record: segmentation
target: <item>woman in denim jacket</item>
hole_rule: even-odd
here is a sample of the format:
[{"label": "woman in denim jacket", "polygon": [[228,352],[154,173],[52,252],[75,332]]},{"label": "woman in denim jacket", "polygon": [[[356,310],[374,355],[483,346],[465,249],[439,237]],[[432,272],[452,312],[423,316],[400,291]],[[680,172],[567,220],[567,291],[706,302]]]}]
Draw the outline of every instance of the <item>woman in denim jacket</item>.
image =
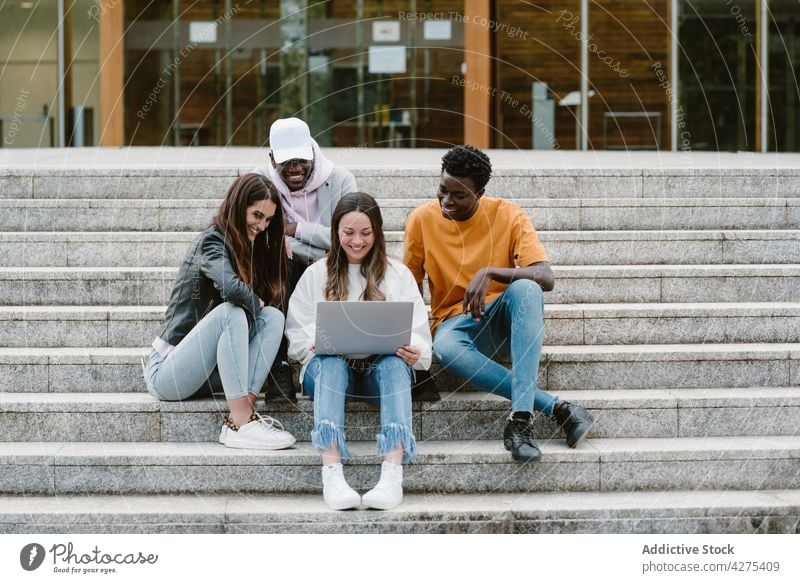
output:
[{"label": "woman in denim jacket", "polygon": [[[299,281],[289,302],[286,335],[289,342],[289,356],[302,362],[301,379],[304,389],[314,400],[314,428],[311,441],[322,458],[323,498],[331,508],[338,510],[358,507],[362,502],[366,508],[391,509],[402,502],[402,462],[415,461],[416,444],[412,429],[411,394],[412,369],[423,370],[429,368],[431,360],[431,341],[426,308],[412,274],[402,263],[387,257],[380,208],[369,194],[351,193],[342,197],[333,213],[331,229],[331,248],[327,256],[309,267]],[[399,348],[395,354],[378,356],[363,355],[327,356],[314,354],[316,306],[319,301],[410,301],[414,303],[412,331],[410,344]],[[345,482],[341,460],[351,458],[345,441],[344,424],[344,403],[354,397],[380,405],[381,431],[377,436],[378,448],[384,457],[379,483],[362,497]]]},{"label": "woman in denim jacket", "polygon": [[144,368],[144,375],[149,392],[158,399],[166,401],[182,401],[196,395],[217,369],[230,412],[225,418],[219,437],[220,443],[232,448],[280,449],[292,446],[296,439],[275,420],[255,413],[254,406],[274,359],[283,332],[284,318],[280,310],[286,271],[282,211],[278,193],[270,181],[256,174],[246,174],[235,181],[227,193],[211,226],[196,238],[182,262],[170,299],[165,318]]}]

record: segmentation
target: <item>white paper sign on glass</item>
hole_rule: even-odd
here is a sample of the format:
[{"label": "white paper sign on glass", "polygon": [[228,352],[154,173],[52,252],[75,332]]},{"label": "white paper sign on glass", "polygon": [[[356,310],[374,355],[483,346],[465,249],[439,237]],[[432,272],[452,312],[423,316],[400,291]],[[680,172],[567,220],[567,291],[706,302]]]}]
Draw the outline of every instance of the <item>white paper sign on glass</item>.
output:
[{"label": "white paper sign on glass", "polygon": [[425,20],[423,28],[423,36],[424,40],[450,40],[452,37],[452,22],[449,20]]},{"label": "white paper sign on glass", "polygon": [[368,67],[369,73],[378,74],[383,74],[406,73],[406,46],[370,46]]},{"label": "white paper sign on glass", "polygon": [[214,21],[196,21],[189,23],[189,38],[191,43],[196,44],[202,44],[217,43],[217,23]]},{"label": "white paper sign on glass", "polygon": [[372,24],[372,37],[374,42],[399,42],[401,37],[400,21],[374,21]]}]

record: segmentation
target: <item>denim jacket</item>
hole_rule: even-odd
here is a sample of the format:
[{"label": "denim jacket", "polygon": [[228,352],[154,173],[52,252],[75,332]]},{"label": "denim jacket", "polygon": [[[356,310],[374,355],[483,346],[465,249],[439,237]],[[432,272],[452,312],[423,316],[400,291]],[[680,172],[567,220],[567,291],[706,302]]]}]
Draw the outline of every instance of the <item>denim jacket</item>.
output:
[{"label": "denim jacket", "polygon": [[214,308],[224,302],[230,302],[243,308],[250,325],[254,321],[260,310],[260,299],[254,291],[236,275],[230,256],[232,251],[226,239],[215,227],[211,227],[200,234],[193,242],[182,263],[171,294],[165,318],[157,338],[152,345],[163,357],[175,346]]}]

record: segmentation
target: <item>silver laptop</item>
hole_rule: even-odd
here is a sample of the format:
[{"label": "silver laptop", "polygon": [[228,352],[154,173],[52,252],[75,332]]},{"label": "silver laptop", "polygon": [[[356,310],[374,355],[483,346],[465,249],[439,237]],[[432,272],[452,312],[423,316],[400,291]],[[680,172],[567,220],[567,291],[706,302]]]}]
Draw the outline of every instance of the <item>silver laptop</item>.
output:
[{"label": "silver laptop", "polygon": [[413,302],[360,301],[352,302],[325,301],[317,303],[316,324],[315,353],[325,355],[347,355],[364,354],[373,355],[394,354],[398,348],[410,343],[413,318]]}]

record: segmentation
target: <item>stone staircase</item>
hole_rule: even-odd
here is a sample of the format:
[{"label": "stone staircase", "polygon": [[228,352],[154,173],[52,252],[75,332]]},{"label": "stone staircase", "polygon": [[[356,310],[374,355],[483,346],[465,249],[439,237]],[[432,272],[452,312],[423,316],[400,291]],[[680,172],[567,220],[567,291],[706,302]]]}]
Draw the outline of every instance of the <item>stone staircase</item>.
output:
[{"label": "stone staircase", "polygon": [[[0,363],[0,532],[369,532],[800,532],[800,169],[712,168],[530,169],[523,166],[499,168],[487,191],[516,200],[532,216],[554,264],[557,288],[547,295],[545,347],[538,381],[541,388],[586,405],[598,419],[590,440],[571,451],[549,419],[536,420],[544,458],[536,465],[514,464],[499,440],[508,411],[506,403],[443,373],[439,378],[446,391],[440,403],[413,403],[420,463],[406,468],[406,501],[395,511],[332,512],[322,503],[318,460],[308,441],[313,415],[310,401],[267,406],[301,440],[294,449],[275,452],[229,450],[215,442],[225,401],[212,399],[160,404],[145,392],[139,363],[158,327],[179,262],[194,234],[206,225],[234,176],[248,168],[123,167],[75,166],[0,169]],[[391,255],[400,255],[403,222],[411,209],[433,196],[438,174],[436,167],[353,168],[360,189],[375,195],[382,205]],[[345,468],[350,484],[364,492],[376,481],[380,465],[373,440],[379,420],[374,408],[348,405],[347,434],[359,458]]]}]

